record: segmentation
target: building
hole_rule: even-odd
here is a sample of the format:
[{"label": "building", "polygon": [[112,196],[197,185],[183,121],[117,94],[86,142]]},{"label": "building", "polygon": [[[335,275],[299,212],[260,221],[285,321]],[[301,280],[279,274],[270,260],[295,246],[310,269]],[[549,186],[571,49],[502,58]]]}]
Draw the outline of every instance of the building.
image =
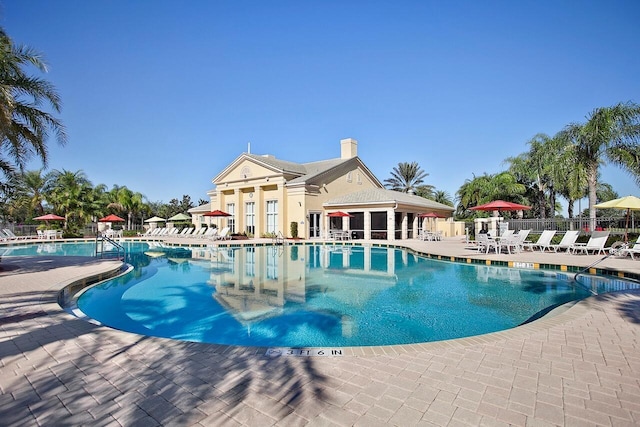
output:
[{"label": "building", "polygon": [[[327,238],[331,230],[348,230],[348,234],[354,238],[394,240],[417,237],[419,228],[428,227],[429,219],[418,218],[421,213],[432,212],[443,218],[451,217],[454,208],[418,196],[387,190],[357,155],[357,140],[350,138],[340,140],[340,157],[308,163],[299,163],[277,159],[273,156],[243,153],[213,179],[214,189],[208,192],[210,203],[189,210],[195,227],[214,224],[221,227],[228,226],[232,233],[245,233],[252,236],[262,236],[280,233],[284,236],[292,236],[292,227],[297,227],[298,238],[311,239]],[[464,226],[449,219],[430,224],[448,236],[464,234]],[[224,212],[230,216],[214,218],[203,215],[216,210]]]}]

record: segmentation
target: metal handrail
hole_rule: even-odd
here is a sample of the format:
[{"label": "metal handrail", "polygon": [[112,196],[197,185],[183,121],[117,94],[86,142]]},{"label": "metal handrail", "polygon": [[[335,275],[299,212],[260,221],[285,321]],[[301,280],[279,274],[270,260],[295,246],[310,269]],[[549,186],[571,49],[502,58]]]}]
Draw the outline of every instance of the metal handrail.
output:
[{"label": "metal handrail", "polygon": [[107,236],[98,234],[96,237],[96,250],[95,255],[96,257],[100,256],[101,258],[104,257],[105,252],[104,247],[105,242],[110,244],[117,249],[117,258],[123,260],[126,252],[124,246],[115,241]]}]

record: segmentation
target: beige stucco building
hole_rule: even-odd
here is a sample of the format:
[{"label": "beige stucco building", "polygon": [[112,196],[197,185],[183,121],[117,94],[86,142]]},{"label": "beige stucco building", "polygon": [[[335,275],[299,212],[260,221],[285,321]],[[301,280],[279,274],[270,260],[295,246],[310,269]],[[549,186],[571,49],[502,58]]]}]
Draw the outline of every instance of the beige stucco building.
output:
[{"label": "beige stucco building", "polygon": [[[463,235],[464,231],[463,225],[450,220],[454,208],[418,196],[387,190],[357,155],[357,140],[350,138],[340,140],[340,157],[308,163],[299,163],[277,159],[273,156],[243,153],[213,179],[214,189],[208,193],[211,203],[190,209],[195,227],[214,224],[220,227],[230,227],[231,233],[246,233],[253,236],[263,236],[271,233],[291,237],[291,223],[297,224],[298,236],[305,239],[327,239],[331,230],[347,230],[353,238],[396,240],[417,237],[420,227],[433,231],[438,228],[445,236]],[[430,218],[419,218],[418,214],[432,211],[442,217],[432,222]],[[203,214],[217,210],[231,214],[227,217],[208,217]],[[339,212],[350,215],[342,217],[330,217]]]}]

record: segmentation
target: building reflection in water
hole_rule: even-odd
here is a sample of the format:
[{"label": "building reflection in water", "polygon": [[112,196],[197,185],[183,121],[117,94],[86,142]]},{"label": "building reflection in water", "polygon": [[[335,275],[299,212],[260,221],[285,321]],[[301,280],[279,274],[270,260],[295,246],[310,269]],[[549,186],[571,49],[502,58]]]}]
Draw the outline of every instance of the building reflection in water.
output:
[{"label": "building reflection in water", "polygon": [[[212,295],[233,317],[250,331],[251,324],[272,317],[282,314],[286,305],[303,305],[310,298],[329,294],[333,301],[343,301],[345,306],[354,307],[364,306],[371,297],[397,283],[396,267],[398,263],[407,266],[410,256],[407,251],[396,251],[365,246],[331,245],[290,245],[278,246],[229,248],[213,246],[193,251],[193,258],[209,261],[210,276],[208,283],[216,289]],[[322,312],[339,318],[344,338],[355,334],[357,327],[348,313]],[[346,279],[351,284],[362,284],[355,295],[352,287],[341,286]]]}]

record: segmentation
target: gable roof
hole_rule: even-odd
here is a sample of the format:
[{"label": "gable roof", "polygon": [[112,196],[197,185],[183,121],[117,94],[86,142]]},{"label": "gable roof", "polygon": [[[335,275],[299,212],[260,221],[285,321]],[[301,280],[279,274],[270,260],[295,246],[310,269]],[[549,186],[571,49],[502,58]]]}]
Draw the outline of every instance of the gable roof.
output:
[{"label": "gable roof", "polygon": [[322,205],[326,207],[342,205],[350,205],[380,203],[378,204],[389,203],[395,203],[414,206],[427,209],[433,209],[444,210],[452,212],[455,210],[453,207],[418,196],[391,190],[380,188],[371,188],[337,197],[328,201]]},{"label": "gable roof", "polygon": [[237,165],[244,160],[249,160],[265,167],[277,173],[292,175],[295,177],[287,181],[287,185],[297,184],[312,183],[314,179],[328,173],[342,165],[345,165],[351,162],[358,162],[364,171],[382,188],[382,184],[377,179],[357,156],[352,158],[347,159],[337,158],[325,160],[303,163],[299,163],[278,159],[270,155],[260,155],[243,153],[212,180],[214,183],[218,181],[232,169]]}]

